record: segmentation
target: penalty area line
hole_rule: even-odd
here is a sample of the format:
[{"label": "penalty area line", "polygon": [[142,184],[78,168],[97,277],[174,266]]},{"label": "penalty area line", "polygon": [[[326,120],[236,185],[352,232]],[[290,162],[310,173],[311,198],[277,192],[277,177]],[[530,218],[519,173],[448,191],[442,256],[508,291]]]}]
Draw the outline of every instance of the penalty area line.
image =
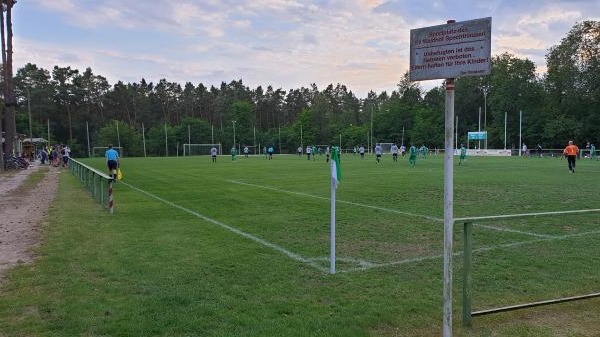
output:
[{"label": "penalty area line", "polygon": [[178,209],[195,216],[207,222],[211,223],[229,231],[251,240],[255,242],[279,252],[290,258],[308,265],[322,272],[328,272],[328,268],[323,267],[311,260],[288,250],[280,246],[265,240],[252,234],[243,231],[234,227],[221,222],[179,205],[146,191],[127,183],[121,182],[120,184],[127,186],[132,189],[137,191],[170,206]]},{"label": "penalty area line", "polygon": [[[429,220],[438,222],[442,222],[444,220],[439,218],[423,215],[417,214],[391,209],[370,205],[337,199],[336,202],[361,207],[374,209],[382,211],[389,212],[421,218]],[[300,196],[314,198],[324,200],[330,200],[330,197],[323,197],[315,195],[287,190],[282,189],[274,187],[267,186],[249,183],[238,180],[228,180],[229,182],[242,185],[264,189]]]}]

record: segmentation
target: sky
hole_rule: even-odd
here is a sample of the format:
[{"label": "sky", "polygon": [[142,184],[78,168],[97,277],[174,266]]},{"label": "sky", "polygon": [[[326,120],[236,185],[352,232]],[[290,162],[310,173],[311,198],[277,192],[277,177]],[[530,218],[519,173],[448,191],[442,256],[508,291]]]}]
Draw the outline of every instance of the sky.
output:
[{"label": "sky", "polygon": [[[488,0],[484,1],[368,0],[70,0],[19,0],[13,9],[14,54],[13,61],[15,71],[29,62],[50,71],[54,66],[69,67],[82,71],[90,67],[94,74],[106,77],[111,86],[117,82],[138,83],[143,79],[156,83],[162,79],[184,85],[187,81],[197,86],[200,82],[208,87],[240,80],[251,89],[270,86],[288,91],[316,84],[320,91],[330,84],[343,84],[359,98],[365,98],[370,90],[377,93],[394,91],[409,66],[410,30],[444,24],[451,18],[457,22],[492,17],[492,56],[506,52],[533,61],[540,75],[546,71],[545,57],[550,47],[558,45],[576,23],[588,20],[600,20],[600,0]],[[422,89],[428,90],[440,84],[441,80],[420,82]]]}]

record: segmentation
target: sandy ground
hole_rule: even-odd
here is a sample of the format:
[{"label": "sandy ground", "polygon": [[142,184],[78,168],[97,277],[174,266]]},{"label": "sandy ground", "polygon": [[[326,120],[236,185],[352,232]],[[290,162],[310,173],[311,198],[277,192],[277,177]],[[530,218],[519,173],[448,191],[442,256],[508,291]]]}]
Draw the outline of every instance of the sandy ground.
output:
[{"label": "sandy ground", "polygon": [[[32,249],[39,244],[42,237],[42,228],[48,216],[48,211],[58,189],[58,175],[61,169],[33,163],[28,169],[8,172],[0,171],[0,284],[7,270],[21,264],[30,263],[34,257]],[[35,186],[23,186],[24,182],[31,173],[39,170],[44,171],[45,177]]]}]

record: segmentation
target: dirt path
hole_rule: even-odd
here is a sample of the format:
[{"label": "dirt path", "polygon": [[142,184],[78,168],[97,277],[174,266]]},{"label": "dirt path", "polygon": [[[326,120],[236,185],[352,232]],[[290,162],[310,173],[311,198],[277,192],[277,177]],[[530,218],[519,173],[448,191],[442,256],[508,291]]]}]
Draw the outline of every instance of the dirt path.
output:
[{"label": "dirt path", "polygon": [[[56,195],[58,187],[58,175],[61,169],[33,163],[28,169],[24,170],[0,173],[0,285],[7,270],[17,265],[31,262],[34,258],[32,248],[39,243],[42,238],[42,226],[47,219],[49,208]],[[45,176],[36,186],[29,187],[22,185],[30,174],[39,170],[43,171]]]}]

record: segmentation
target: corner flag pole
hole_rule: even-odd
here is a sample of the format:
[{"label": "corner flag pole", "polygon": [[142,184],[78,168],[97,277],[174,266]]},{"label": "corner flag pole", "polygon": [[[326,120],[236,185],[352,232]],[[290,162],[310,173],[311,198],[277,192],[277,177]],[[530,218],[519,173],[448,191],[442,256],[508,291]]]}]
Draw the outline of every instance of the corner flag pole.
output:
[{"label": "corner flag pole", "polygon": [[335,246],[336,218],[335,214],[336,196],[336,192],[337,186],[341,178],[340,150],[339,148],[335,147],[331,147],[331,160],[330,164],[331,172],[331,194],[330,203],[331,207],[330,216],[330,273],[335,275]]},{"label": "corner flag pole", "polygon": [[[331,207],[330,216],[330,273],[335,275],[335,268],[336,270],[335,261],[336,261],[335,254],[336,254],[335,249],[335,245],[336,217],[335,213],[336,205],[336,188],[334,185],[333,179],[331,183],[331,188],[330,209]],[[333,166],[333,160],[332,163]]]}]

